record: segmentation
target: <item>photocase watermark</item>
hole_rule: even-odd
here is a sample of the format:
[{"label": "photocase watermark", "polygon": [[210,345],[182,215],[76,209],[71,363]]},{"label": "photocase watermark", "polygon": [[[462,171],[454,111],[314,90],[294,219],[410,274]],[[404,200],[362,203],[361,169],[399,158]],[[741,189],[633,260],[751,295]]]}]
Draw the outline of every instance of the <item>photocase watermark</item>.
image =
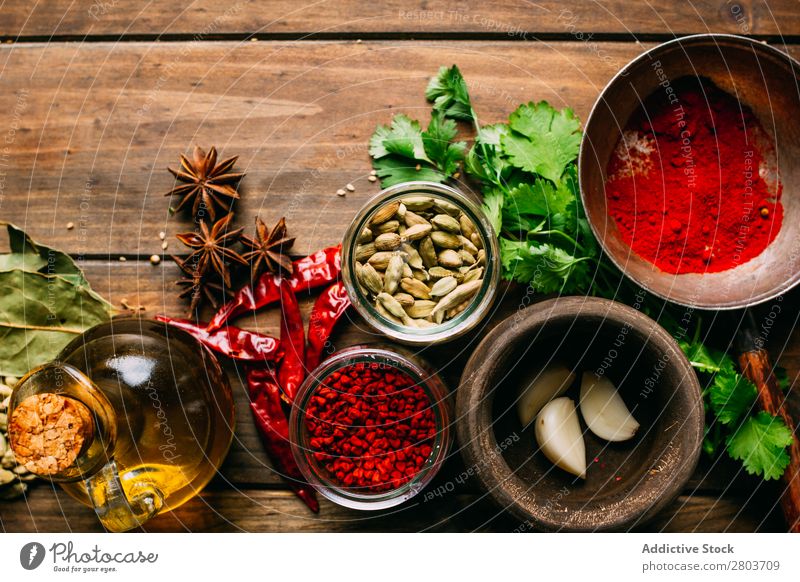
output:
[{"label": "photocase watermark", "polygon": [[25,544],[20,551],[20,565],[26,570],[33,570],[43,565],[47,557],[52,565],[52,571],[64,573],[108,573],[119,572],[119,565],[148,564],[153,564],[157,562],[160,554],[141,550],[127,551],[105,551],[97,544],[87,550],[76,548],[73,542],[56,542],[47,549],[40,543],[32,542]]},{"label": "photocase watermark", "polygon": [[148,379],[145,391],[146,391],[156,414],[157,421],[155,425],[156,430],[159,430],[163,436],[163,441],[158,447],[163,459],[168,463],[173,464],[181,455],[176,452],[177,448],[175,435],[168,421],[167,414],[164,408],[159,395],[158,388],[154,386],[152,380]]},{"label": "photocase watermark", "polygon": [[[567,33],[571,35],[575,40],[583,43],[601,62],[615,70],[620,70],[620,64],[605,50],[601,44],[594,39],[594,33],[581,31],[579,27],[579,17],[568,9],[562,9],[556,18],[556,22],[562,25]],[[619,73],[625,75],[624,70]]]},{"label": "photocase watermark", "polygon": [[26,570],[34,570],[40,566],[44,560],[46,553],[44,546],[40,543],[36,542],[28,542],[20,549],[20,565]]},{"label": "photocase watermark", "polygon": [[87,10],[89,17],[96,21],[99,21],[101,17],[109,14],[120,4],[120,0],[113,0],[105,1],[95,0],[93,4]]}]

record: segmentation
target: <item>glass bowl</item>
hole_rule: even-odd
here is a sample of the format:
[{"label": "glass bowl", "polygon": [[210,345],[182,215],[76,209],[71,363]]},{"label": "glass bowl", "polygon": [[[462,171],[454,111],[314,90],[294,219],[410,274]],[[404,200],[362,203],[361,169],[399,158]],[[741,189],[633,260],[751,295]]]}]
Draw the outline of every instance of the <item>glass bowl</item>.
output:
[{"label": "glass bowl", "polygon": [[[292,408],[289,421],[290,441],[293,454],[305,479],[329,500],[346,507],[365,510],[376,510],[395,506],[413,497],[425,488],[440,469],[448,453],[451,443],[449,391],[436,373],[426,363],[412,355],[393,351],[383,347],[355,346],[339,351],[315,369],[307,378],[299,390]],[[310,443],[311,437],[307,425],[307,409],[312,398],[333,373],[357,364],[363,364],[373,369],[396,370],[409,376],[417,387],[421,387],[429,399],[435,425],[435,433],[430,444],[431,450],[418,472],[407,482],[387,491],[373,492],[343,485],[316,459]],[[395,453],[403,447],[393,447]]]},{"label": "glass bowl", "polygon": [[[436,183],[419,181],[399,184],[385,189],[369,200],[357,214],[345,234],[342,249],[342,277],[350,299],[355,309],[371,327],[398,342],[415,345],[429,345],[449,341],[463,335],[480,323],[489,311],[495,298],[500,277],[499,247],[496,236],[489,220],[478,204],[462,192],[451,187]],[[359,235],[368,224],[378,209],[389,203],[409,197],[421,195],[433,198],[455,207],[473,223],[481,241],[485,256],[483,284],[467,307],[455,317],[431,327],[415,328],[388,319],[379,312],[356,279],[355,258]]]}]

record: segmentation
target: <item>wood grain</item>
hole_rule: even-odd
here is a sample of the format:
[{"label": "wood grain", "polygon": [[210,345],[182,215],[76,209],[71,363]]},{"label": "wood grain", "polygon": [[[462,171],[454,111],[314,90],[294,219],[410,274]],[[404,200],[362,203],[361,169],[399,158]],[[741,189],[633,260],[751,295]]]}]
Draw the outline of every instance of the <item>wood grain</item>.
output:
[{"label": "wood grain", "polygon": [[4,2],[0,20],[0,35],[47,37],[51,36],[198,35],[204,39],[228,35],[294,36],[298,37],[344,35],[428,35],[508,37],[531,40],[538,35],[558,35],[568,38],[581,34],[642,34],[667,36],[708,31],[764,35],[799,34],[797,4],[789,0],[743,0],[736,2],[702,0],[690,2],[626,2],[622,0],[598,0],[593,2],[545,0],[506,0],[495,2],[432,0],[387,0],[380,2],[334,1],[309,2],[240,0],[225,3],[203,0],[181,3],[156,0],[145,2],[125,2],[118,0],[51,0],[46,3],[13,0]]},{"label": "wood grain", "polygon": [[[94,288],[118,306],[123,299],[128,304],[145,306],[144,316],[164,313],[180,317],[185,307],[172,290],[179,271],[174,264],[164,263],[155,267],[145,261],[110,262],[90,261],[83,265]],[[236,436],[229,454],[217,479],[217,483],[238,486],[282,486],[282,480],[273,471],[251,418],[246,391],[240,381],[240,370],[226,362],[234,393],[237,410]],[[766,483],[745,474],[740,464],[722,456],[714,461],[704,457],[685,491],[701,494],[711,492],[762,496],[767,499],[778,500],[779,493],[773,484]],[[474,346],[483,334],[476,338],[463,340],[425,351],[423,356],[436,365],[451,389],[457,388],[461,372]],[[786,367],[791,378],[796,378],[800,371],[800,331],[792,325],[792,318],[787,316],[777,321],[770,343],[777,349],[773,354],[775,361]],[[385,341],[371,332],[352,315],[337,326],[332,340],[337,349],[352,345]],[[432,485],[432,489],[451,481],[459,484],[458,490],[465,493],[476,490],[477,485],[470,481],[461,486],[459,477],[465,468],[456,447],[444,469]],[[243,318],[239,324],[277,337],[279,333],[278,309],[265,309],[254,317]],[[492,327],[512,313],[520,303],[522,291],[508,286],[501,293],[503,300],[487,325]],[[301,310],[307,323],[315,295],[302,295],[300,299]],[[800,290],[790,295],[787,301],[787,315],[797,309],[788,306],[800,304]],[[789,402],[796,418],[800,418],[800,399],[793,395]]]},{"label": "wood grain", "polygon": [[[287,491],[240,489],[208,489],[175,511],[155,518],[142,531],[155,532],[321,532],[523,532],[529,529],[500,511],[481,495],[456,493],[426,501],[422,495],[399,507],[384,511],[364,512],[346,509],[323,500],[319,515],[313,515]],[[724,532],[781,531],[781,517],[757,499],[729,496],[723,497],[697,495],[692,497],[680,497],[650,523],[637,525],[635,531],[682,532]],[[0,532],[99,532],[103,529],[91,509],[84,507],[59,490],[51,490],[49,486],[41,485],[30,493],[27,499],[0,504]]]},{"label": "wood grain", "polygon": [[[252,224],[257,213],[270,223],[286,215],[290,230],[299,237],[294,249],[299,255],[339,241],[356,210],[379,188],[366,180],[371,167],[366,145],[376,126],[400,111],[426,119],[430,110],[423,97],[427,80],[443,64],[458,63],[467,78],[477,111],[484,123],[505,120],[518,103],[545,98],[559,107],[570,106],[584,118],[601,89],[616,70],[645,48],[633,43],[603,43],[601,53],[585,43],[538,43],[535,59],[528,45],[517,43],[431,42],[199,43],[4,45],[0,50],[0,135],[4,147],[0,161],[0,213],[32,234],[80,257],[143,256],[161,252],[158,231],[167,231],[175,251],[174,234],[194,227],[186,216],[169,217],[166,193],[174,182],[166,169],[194,144],[216,144],[222,155],[240,155],[240,168],[246,172],[236,218],[241,225]],[[349,182],[357,189],[343,198],[334,193]],[[72,232],[64,227],[69,221],[76,225]]]},{"label": "wood grain", "polygon": [[[379,186],[366,181],[371,167],[366,145],[377,124],[388,122],[394,112],[403,111],[419,118],[430,115],[423,93],[428,80],[442,64],[458,63],[468,77],[476,106],[485,123],[505,119],[520,102],[543,98],[561,106],[570,105],[585,117],[601,87],[619,67],[642,50],[633,43],[604,44],[606,63],[582,43],[541,44],[536,60],[530,58],[530,48],[518,43],[394,43],[390,42],[246,43],[216,43],[54,44],[19,44],[0,47],[0,139],[9,139],[0,209],[5,217],[74,254],[87,256],[146,255],[160,251],[159,231],[180,232],[193,226],[185,216],[170,218],[165,194],[174,182],[166,169],[194,144],[216,144],[222,155],[240,155],[240,168],[248,173],[242,184],[242,200],[237,209],[239,224],[250,225],[259,212],[267,222],[286,215],[290,230],[299,237],[294,251],[301,254],[339,241],[353,214]],[[343,198],[335,192],[349,182],[357,189]],[[74,232],[65,229],[68,220],[76,224]],[[563,71],[557,80],[552,70]]]}]

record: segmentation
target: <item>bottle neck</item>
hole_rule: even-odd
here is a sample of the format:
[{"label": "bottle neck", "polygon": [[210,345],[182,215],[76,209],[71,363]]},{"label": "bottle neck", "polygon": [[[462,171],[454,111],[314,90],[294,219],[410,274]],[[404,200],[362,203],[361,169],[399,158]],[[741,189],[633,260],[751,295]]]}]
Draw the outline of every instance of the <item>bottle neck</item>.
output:
[{"label": "bottle neck", "polygon": [[19,462],[31,472],[55,481],[76,481],[93,475],[112,459],[116,435],[116,417],[112,406],[98,388],[83,374],[71,366],[60,363],[52,363],[36,369],[21,380],[12,394],[9,410],[9,442]]}]

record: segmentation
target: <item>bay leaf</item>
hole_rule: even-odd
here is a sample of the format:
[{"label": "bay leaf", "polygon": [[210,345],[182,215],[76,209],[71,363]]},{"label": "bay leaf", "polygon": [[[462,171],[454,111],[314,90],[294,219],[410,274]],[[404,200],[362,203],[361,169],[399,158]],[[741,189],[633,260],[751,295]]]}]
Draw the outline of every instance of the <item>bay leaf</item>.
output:
[{"label": "bay leaf", "polygon": [[25,271],[38,272],[47,275],[56,275],[84,289],[96,300],[104,303],[108,311],[113,311],[114,307],[92,289],[82,270],[68,254],[35,241],[20,228],[13,224],[5,221],[0,221],[0,225],[6,225],[11,253],[5,254],[0,254],[0,271],[6,271],[10,269],[21,269]]},{"label": "bay leaf", "polygon": [[50,276],[18,269],[0,272],[0,375],[22,376],[33,368],[54,359],[65,345],[77,335],[93,326],[110,320],[113,310],[107,302],[98,298],[88,286],[76,285],[61,276]]},{"label": "bay leaf", "polygon": [[11,253],[7,255],[0,255],[0,271],[5,263],[14,265],[18,268],[31,271],[37,271],[47,275],[58,275],[77,285],[89,287],[89,283],[86,279],[83,272],[69,255],[59,250],[47,246],[35,241],[20,228],[10,222],[0,221],[7,229]]}]

